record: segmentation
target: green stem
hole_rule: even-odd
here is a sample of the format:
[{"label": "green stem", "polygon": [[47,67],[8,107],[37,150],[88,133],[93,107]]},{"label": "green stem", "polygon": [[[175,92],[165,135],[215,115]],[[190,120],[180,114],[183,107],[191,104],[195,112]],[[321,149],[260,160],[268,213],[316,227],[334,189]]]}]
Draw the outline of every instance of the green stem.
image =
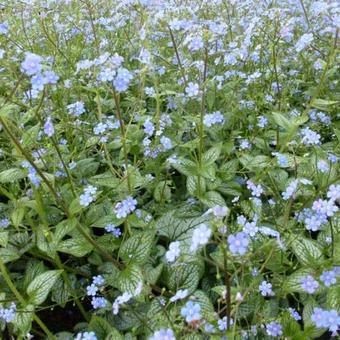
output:
[{"label": "green stem", "polygon": [[132,192],[132,188],[130,180],[128,165],[128,155],[126,143],[126,134],[125,125],[122,116],[120,107],[119,98],[115,90],[113,89],[112,91],[116,107],[116,111],[117,115],[120,125],[121,138],[123,147],[124,156],[125,164],[125,168],[127,175],[127,182],[129,194],[133,193]]},{"label": "green stem", "polygon": [[[69,210],[68,206],[63,200],[61,196],[57,193],[49,181],[41,170],[37,167],[29,153],[24,149],[19,141],[13,134],[7,125],[3,117],[0,117],[0,122],[2,125],[4,130],[18,150],[26,159],[36,171],[42,179],[52,194],[56,202],[63,210],[68,219],[72,219],[74,216]],[[76,228],[79,232],[105,259],[119,267],[122,265],[117,261],[91,237],[88,233],[83,227],[77,219]]]},{"label": "green stem", "polygon": [[[6,267],[3,262],[1,258],[0,259],[0,270],[5,281],[12,292],[20,303],[25,306],[27,304],[25,300],[18,290],[17,290],[8,273]],[[33,318],[34,320],[40,327],[45,333],[48,337],[50,339],[56,339],[56,338],[44,323],[33,311]]]}]

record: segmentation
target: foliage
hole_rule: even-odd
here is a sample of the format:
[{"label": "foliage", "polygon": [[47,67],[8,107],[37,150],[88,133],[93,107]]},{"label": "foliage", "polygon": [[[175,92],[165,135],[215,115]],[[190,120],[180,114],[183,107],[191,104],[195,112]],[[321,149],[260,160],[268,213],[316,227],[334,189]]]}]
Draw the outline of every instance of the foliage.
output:
[{"label": "foliage", "polygon": [[339,114],[340,92],[339,81],[340,59],[339,49],[340,7],[337,1],[288,0],[271,2],[252,0],[243,1],[71,0],[12,0],[0,6],[0,70],[2,86],[0,90],[0,272],[0,325],[3,338],[30,339],[154,339],[269,339],[275,337],[295,340],[337,336],[340,326],[340,245]]}]

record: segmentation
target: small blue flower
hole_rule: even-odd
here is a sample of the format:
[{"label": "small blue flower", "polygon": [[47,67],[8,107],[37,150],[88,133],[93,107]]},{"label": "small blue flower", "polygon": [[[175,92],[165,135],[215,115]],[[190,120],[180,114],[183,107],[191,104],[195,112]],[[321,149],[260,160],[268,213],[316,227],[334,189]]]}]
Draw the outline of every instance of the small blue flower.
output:
[{"label": "small blue flower", "polygon": [[234,235],[229,235],[228,240],[229,248],[232,254],[237,254],[244,255],[248,249],[249,241],[247,234],[244,232],[239,232]]},{"label": "small blue flower", "polygon": [[128,197],[122,201],[117,203],[115,207],[115,213],[117,218],[124,218],[135,210],[137,205],[137,200],[130,196]]},{"label": "small blue flower", "polygon": [[0,320],[2,320],[6,323],[9,323],[13,321],[16,315],[16,304],[13,302],[12,302],[9,308],[4,308],[1,304],[0,307]]},{"label": "small blue flower", "polygon": [[172,144],[171,140],[167,137],[163,136],[160,139],[160,143],[161,143],[165,151],[170,150],[172,148]]},{"label": "small blue flower", "polygon": [[320,277],[320,279],[324,284],[326,287],[330,287],[332,285],[336,283],[336,273],[332,270],[330,271],[323,271],[323,272]]},{"label": "small blue flower", "polygon": [[107,303],[106,299],[102,297],[94,297],[96,296],[92,297],[91,303],[94,309],[97,309],[106,307]]},{"label": "small blue flower", "polygon": [[93,281],[92,281],[94,285],[99,286],[103,285],[105,281],[103,277],[100,275],[95,276],[93,277]]},{"label": "small blue flower", "polygon": [[174,333],[171,329],[161,329],[157,331],[148,339],[151,340],[176,340]]},{"label": "small blue flower", "polygon": [[301,288],[308,293],[311,294],[315,293],[319,287],[319,283],[315,280],[314,279],[311,275],[307,275],[306,277],[302,278],[300,282],[301,284]]},{"label": "small blue flower", "polygon": [[42,63],[42,57],[32,53],[28,52],[26,52],[24,61],[21,64],[21,69],[26,75],[31,76],[37,74],[41,72],[42,68],[41,61]]},{"label": "small blue flower", "polygon": [[90,284],[92,285],[87,286],[86,291],[87,289],[87,295],[90,296],[95,296],[98,290],[98,287],[94,284]]},{"label": "small blue flower", "polygon": [[298,321],[302,319],[299,313],[293,308],[288,308],[288,310],[293,319],[296,319],[294,320]]},{"label": "small blue flower", "polygon": [[155,128],[153,123],[152,123],[150,119],[148,119],[144,122],[143,127],[144,127],[144,131],[148,136],[152,136],[154,132]]},{"label": "small blue flower", "polygon": [[193,321],[196,321],[201,319],[201,313],[200,315],[201,310],[201,306],[197,303],[193,303],[192,301],[188,301],[184,307],[183,306],[181,310],[181,314],[184,318],[185,317],[186,322],[189,323]]},{"label": "small blue flower", "polygon": [[0,220],[0,228],[7,228],[10,224],[10,220],[8,218],[4,218]]},{"label": "small blue flower", "polygon": [[52,137],[55,131],[54,128],[51,117],[48,117],[44,125],[44,130],[45,134],[49,137]]},{"label": "small blue flower", "polygon": [[197,83],[189,82],[187,88],[186,86],[185,91],[188,97],[194,97],[198,95],[199,93],[199,85]]},{"label": "small blue flower", "polygon": [[84,113],[85,111],[84,103],[80,101],[78,101],[72,104],[69,104],[67,107],[68,113],[77,117]]},{"label": "small blue flower", "polygon": [[272,290],[272,284],[267,282],[268,281],[261,281],[263,282],[259,285],[259,289],[260,291],[262,296],[273,296],[274,294],[274,292]]},{"label": "small blue flower", "polygon": [[94,332],[84,332],[82,333],[78,333],[75,338],[74,340],[97,340],[97,337]]},{"label": "small blue flower", "polygon": [[113,82],[113,85],[118,92],[123,92],[127,90],[130,82],[132,80],[133,76],[128,70],[122,67],[118,69],[116,77]]},{"label": "small blue flower", "polygon": [[273,321],[266,325],[266,328],[267,334],[273,337],[278,337],[282,335],[283,334],[282,327],[278,322]]}]

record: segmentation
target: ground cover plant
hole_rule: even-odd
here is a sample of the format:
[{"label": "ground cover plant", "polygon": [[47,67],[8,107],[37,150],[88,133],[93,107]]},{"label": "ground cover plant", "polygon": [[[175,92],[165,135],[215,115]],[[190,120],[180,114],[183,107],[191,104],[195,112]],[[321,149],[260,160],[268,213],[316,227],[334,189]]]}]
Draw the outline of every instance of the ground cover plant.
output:
[{"label": "ground cover plant", "polygon": [[0,16],[0,324],[2,339],[164,340],[245,339],[328,339],[337,337],[340,327],[340,220],[339,216],[340,98],[340,5],[339,1],[287,0],[167,0],[2,0]]}]

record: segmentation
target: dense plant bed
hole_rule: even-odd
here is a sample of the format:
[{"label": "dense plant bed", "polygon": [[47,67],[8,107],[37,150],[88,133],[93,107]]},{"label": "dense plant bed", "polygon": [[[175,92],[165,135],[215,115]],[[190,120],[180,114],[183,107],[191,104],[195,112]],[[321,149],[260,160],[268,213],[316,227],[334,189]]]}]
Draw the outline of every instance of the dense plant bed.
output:
[{"label": "dense plant bed", "polygon": [[277,1],[251,0],[168,0],[10,0],[1,4],[0,19],[0,326],[3,339],[151,340],[286,339],[299,340],[336,338],[340,327],[340,179],[339,174],[340,108],[340,5],[338,1],[288,0]]}]

